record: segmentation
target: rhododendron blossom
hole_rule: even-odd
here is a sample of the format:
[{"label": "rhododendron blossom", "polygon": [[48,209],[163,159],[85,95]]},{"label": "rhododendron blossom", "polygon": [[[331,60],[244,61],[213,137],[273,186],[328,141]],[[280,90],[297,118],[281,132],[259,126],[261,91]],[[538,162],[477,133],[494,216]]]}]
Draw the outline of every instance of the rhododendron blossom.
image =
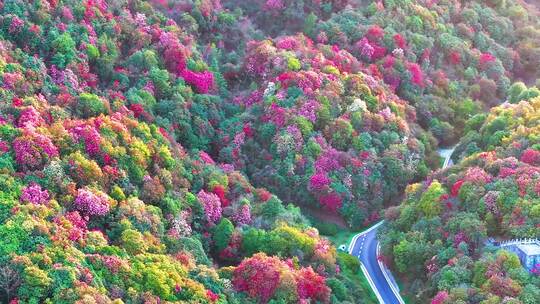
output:
[{"label": "rhododendron blossom", "polygon": [[371,56],[371,60],[375,61],[376,60],[383,59],[387,52],[387,49],[384,47],[377,44],[372,44],[373,50],[373,52]]},{"label": "rhododendron blossom", "polygon": [[46,189],[42,189],[40,185],[34,183],[30,185],[23,188],[21,193],[20,200],[22,202],[27,202],[38,205],[41,204],[46,204],[49,200],[49,194],[47,190]]},{"label": "rhododendron blossom", "polygon": [[160,37],[160,42],[164,49],[164,53],[163,55],[167,66],[171,72],[179,73],[183,72],[186,68],[186,59],[189,55],[189,53],[185,47],[180,43],[173,33],[167,32],[163,32]]},{"label": "rhododendron blossom", "polygon": [[212,159],[210,155],[209,155],[205,152],[204,151],[200,151],[199,153],[199,157],[207,164],[209,164],[214,165],[215,163],[213,159]]},{"label": "rhododendron blossom", "polygon": [[415,63],[412,63],[408,65],[408,71],[410,72],[411,76],[411,82],[415,84],[420,87],[424,87],[424,76],[422,71],[419,65]]},{"label": "rhododendron blossom", "polygon": [[282,108],[277,105],[278,104],[273,103],[271,106],[271,110],[268,116],[268,120],[269,118],[276,126],[281,127],[285,124],[286,115],[286,111]]},{"label": "rhododendron blossom", "polygon": [[272,10],[281,10],[285,7],[282,0],[267,0],[264,6],[265,9]]},{"label": "rhododendron blossom", "polygon": [[387,56],[384,61],[383,66],[384,68],[388,69],[393,67],[396,61],[395,57],[391,56]]},{"label": "rhododendron blossom", "polygon": [[483,53],[480,55],[479,62],[480,66],[485,66],[487,63],[492,62],[496,60],[496,57],[489,53]]},{"label": "rhododendron blossom", "polygon": [[221,217],[222,210],[221,203],[219,198],[216,194],[207,192],[203,190],[198,192],[197,197],[203,206],[207,218],[209,222],[213,224],[218,222]]},{"label": "rhododendron blossom", "polygon": [[43,163],[46,158],[50,159],[58,155],[58,150],[49,138],[41,134],[30,131],[24,135],[15,139],[13,143],[13,148],[15,152],[15,158],[18,164],[25,169],[36,169]]},{"label": "rhododendron blossom", "polygon": [[2,140],[0,140],[0,155],[5,154],[3,153],[9,152],[10,148],[9,144],[6,142]]},{"label": "rhododendron blossom", "polygon": [[11,20],[11,22],[8,30],[10,34],[15,34],[21,31],[21,30],[24,25],[24,21],[18,17],[17,16],[13,16],[13,17]]},{"label": "rhododendron blossom", "polygon": [[459,180],[452,186],[451,190],[451,194],[454,198],[455,197],[459,194],[459,190],[460,190],[464,182],[463,180]]},{"label": "rhododendron blossom", "polygon": [[78,189],[76,197],[74,203],[75,208],[85,214],[93,216],[103,216],[109,212],[109,199],[107,195],[100,191],[91,189],[87,187]]},{"label": "rhododendron blossom", "polygon": [[320,204],[329,210],[333,212],[335,212],[342,207],[342,199],[340,195],[336,193],[332,192],[334,193],[326,194],[322,195],[319,199]]},{"label": "rhododendron blossom", "polygon": [[325,278],[314,272],[312,268],[308,267],[309,268],[303,268],[298,271],[297,278],[297,291],[300,299],[311,299],[320,301],[324,303],[328,301],[330,296],[330,289],[326,286],[325,282]]},{"label": "rhododendron blossom", "polygon": [[242,129],[245,135],[245,136],[249,137],[253,137],[254,135],[254,131],[249,123],[245,123]]},{"label": "rhododendron blossom", "polygon": [[395,34],[393,37],[393,39],[396,44],[399,48],[404,49],[406,47],[406,43],[407,43],[404,37],[400,34]]},{"label": "rhododendron blossom", "polygon": [[276,257],[271,257],[267,256],[263,253],[259,253],[243,261],[234,269],[232,282],[235,289],[246,293],[251,297],[257,299],[259,303],[267,303],[274,295],[279,293],[284,288],[292,288],[298,295],[298,301],[308,303],[311,301],[315,302],[328,303],[331,291],[326,285],[325,278],[314,271],[311,267],[296,269],[292,261],[288,260],[282,261]]},{"label": "rhododendron blossom", "polygon": [[186,69],[180,73],[181,77],[189,84],[195,87],[198,92],[205,94],[214,88],[214,76],[212,72],[208,71],[196,72]]},{"label": "rhododendron blossom", "polygon": [[168,231],[168,235],[174,238],[187,237],[191,235],[192,233],[192,229],[189,222],[188,221],[191,216],[191,212],[188,210],[184,210],[179,215],[175,217],[171,220],[172,226],[170,230]]},{"label": "rhododendron blossom", "polygon": [[101,138],[99,133],[96,128],[90,125],[81,125],[74,127],[71,131],[75,139],[83,141],[85,145],[87,154],[95,156],[100,153],[100,142]]},{"label": "rhododendron blossom", "polygon": [[212,190],[212,192],[218,196],[220,200],[222,208],[223,207],[227,207],[229,204],[229,202],[225,194],[226,191],[224,187],[223,186],[218,184],[219,185],[214,186],[214,187]]},{"label": "rhododendron blossom", "polygon": [[144,115],[145,110],[143,106],[144,105],[138,104],[131,104],[129,107],[130,110],[133,111],[135,117],[138,118]]},{"label": "rhododendron blossom", "polygon": [[76,242],[84,238],[88,231],[87,228],[87,220],[81,216],[81,214],[77,211],[71,211],[62,216],[58,216],[53,219],[55,226],[55,233],[53,238],[56,240],[59,240],[67,238],[68,240]]},{"label": "rhododendron blossom", "polygon": [[[396,49],[392,50],[392,56],[394,56],[390,58],[403,58],[404,54],[404,52],[402,48],[394,48]],[[390,65],[391,66],[394,64]]]},{"label": "rhododendron blossom", "polygon": [[281,261],[276,257],[268,257],[264,254],[257,254],[252,257],[243,261],[234,271],[232,283],[236,290],[245,292],[252,297],[258,297],[262,303],[267,303],[268,301],[273,295],[279,283],[281,269],[285,268],[284,267]]},{"label": "rhododendron blossom", "polygon": [[469,181],[473,183],[484,184],[489,183],[487,182],[491,181],[491,176],[481,168],[477,167],[473,167],[468,169],[465,175],[464,180],[465,181]]},{"label": "rhododendron blossom", "polygon": [[499,216],[500,212],[497,201],[499,197],[499,192],[493,191],[489,191],[484,197],[484,203],[488,211],[497,216]]},{"label": "rhododendron blossom", "polygon": [[[298,42],[294,37],[290,36],[288,36],[276,42],[276,47],[280,48],[281,49],[292,50],[298,47]],[[282,1],[280,0],[269,0],[267,3],[271,1]]]},{"label": "rhododendron blossom", "polygon": [[461,55],[458,51],[454,51],[450,53],[450,62],[453,64],[457,64],[461,62]]},{"label": "rhododendron blossom", "polygon": [[207,290],[206,294],[208,299],[212,302],[214,302],[218,300],[219,298],[219,296],[210,290]]},{"label": "rhododendron blossom", "polygon": [[317,35],[317,42],[322,43],[324,44],[328,42],[328,34],[327,36],[326,32],[323,31],[321,32]]},{"label": "rhododendron blossom", "polygon": [[249,204],[244,204],[239,209],[233,216],[233,221],[238,225],[246,225],[252,223],[251,212]]},{"label": "rhododendron blossom", "polygon": [[44,119],[42,118],[40,113],[32,106],[29,106],[21,112],[19,117],[18,120],[18,126],[21,127],[35,127],[39,126],[44,123]]},{"label": "rhododendron blossom", "polygon": [[14,89],[17,83],[23,80],[23,76],[21,74],[17,73],[4,72],[2,76],[3,86],[5,88],[10,90]]},{"label": "rhododendron blossom", "polygon": [[310,179],[310,187],[315,190],[319,190],[329,185],[331,181],[325,173],[318,173],[313,175]]},{"label": "rhododendron blossom", "polygon": [[436,296],[432,299],[431,304],[444,304],[449,299],[449,295],[447,291],[439,291]]},{"label": "rhododendron blossom", "polygon": [[341,168],[341,164],[340,166],[338,159],[340,153],[335,150],[328,150],[325,155],[322,155],[316,160],[315,165],[315,169],[320,172],[327,172]]},{"label": "rhododendron blossom", "polygon": [[375,51],[374,47],[369,43],[368,39],[366,39],[365,37],[356,43],[356,47],[360,52],[360,54],[364,57],[371,59]]},{"label": "rhododendron blossom", "polygon": [[367,32],[366,35],[370,41],[376,41],[382,39],[384,35],[384,30],[378,25],[374,25],[370,27]]},{"label": "rhododendron blossom", "polygon": [[529,148],[530,149],[526,149],[522,154],[520,160],[525,163],[532,165],[540,165],[540,151],[531,149]]},{"label": "rhododendron blossom", "polygon": [[256,192],[259,198],[262,202],[265,202],[269,200],[272,196],[272,194],[268,191],[265,189],[257,189],[257,192]]}]

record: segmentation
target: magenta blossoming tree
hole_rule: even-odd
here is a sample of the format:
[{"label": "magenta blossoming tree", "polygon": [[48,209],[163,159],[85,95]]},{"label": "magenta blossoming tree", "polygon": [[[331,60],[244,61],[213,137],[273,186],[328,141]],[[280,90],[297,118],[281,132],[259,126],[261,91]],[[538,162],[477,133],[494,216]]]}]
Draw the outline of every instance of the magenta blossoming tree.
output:
[{"label": "magenta blossoming tree", "polygon": [[197,72],[192,71],[185,68],[180,74],[184,79],[187,83],[195,87],[198,92],[203,94],[208,93],[214,88],[214,77],[213,73],[209,71]]},{"label": "magenta blossoming tree", "polygon": [[103,216],[109,212],[109,197],[103,192],[86,187],[84,188],[78,189],[76,197],[74,203],[74,207],[81,212],[87,215],[94,216]]},{"label": "magenta blossoming tree", "polygon": [[29,185],[22,189],[22,192],[20,197],[20,201],[23,202],[27,202],[38,205],[41,204],[46,204],[49,200],[49,194],[47,190],[46,189],[42,189],[40,185],[34,183],[34,184]]},{"label": "magenta blossoming tree", "polygon": [[310,187],[315,190],[321,190],[330,184],[331,181],[325,173],[315,173],[310,179]]},{"label": "magenta blossoming tree", "polygon": [[219,198],[216,194],[207,192],[201,189],[197,195],[198,200],[200,201],[204,208],[207,220],[212,224],[217,223],[221,217],[222,213],[221,203]]},{"label": "magenta blossoming tree", "polygon": [[251,213],[250,207],[249,204],[243,204],[237,211],[233,216],[233,220],[238,226],[250,224],[252,222]]},{"label": "magenta blossoming tree", "polygon": [[48,160],[58,155],[58,150],[56,147],[48,137],[31,130],[25,129],[24,135],[15,139],[13,143],[13,147],[16,161],[23,170],[32,170],[39,169]]}]

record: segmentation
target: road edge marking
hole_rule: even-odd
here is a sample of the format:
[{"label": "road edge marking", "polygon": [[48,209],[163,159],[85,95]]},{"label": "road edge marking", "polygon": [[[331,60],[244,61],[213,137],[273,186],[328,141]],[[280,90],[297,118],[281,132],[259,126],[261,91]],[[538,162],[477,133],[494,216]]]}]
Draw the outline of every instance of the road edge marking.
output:
[{"label": "road edge marking", "polygon": [[383,224],[384,220],[383,220],[364,231],[360,232],[354,236],[349,244],[348,250],[349,254],[351,254],[355,244],[359,237],[370,232],[371,231],[375,229],[379,226]]},{"label": "road edge marking", "polygon": [[380,251],[380,244],[377,240],[377,246],[376,250],[377,260],[378,263],[382,273],[395,296],[401,304],[405,304],[405,303],[399,292],[390,279],[387,273],[387,269],[385,265],[378,259]]},{"label": "road edge marking", "polygon": [[[360,263],[361,269],[364,275],[368,281],[368,283],[375,294],[380,304],[385,304],[385,303],[381,296],[372,279],[360,258],[358,258],[358,259]],[[378,223],[374,225],[366,230],[358,233],[354,235],[349,244],[348,249],[348,253],[351,254],[357,241],[359,237],[366,234],[375,229],[379,226],[383,224],[384,220],[383,220]]]},{"label": "road edge marking", "polygon": [[379,303],[384,304],[386,304],[385,303],[381,296],[372,279],[364,265],[362,261],[360,261],[360,265],[361,269],[369,284],[371,288],[375,294],[379,302]]}]

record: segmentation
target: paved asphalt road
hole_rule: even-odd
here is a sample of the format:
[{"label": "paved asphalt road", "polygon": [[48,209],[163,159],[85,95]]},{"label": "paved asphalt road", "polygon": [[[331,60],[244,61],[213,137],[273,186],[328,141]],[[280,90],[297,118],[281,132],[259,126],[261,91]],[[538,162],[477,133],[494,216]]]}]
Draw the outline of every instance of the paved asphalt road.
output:
[{"label": "paved asphalt road", "polygon": [[453,161],[452,161],[451,157],[456,147],[457,146],[452,146],[454,147],[441,149],[438,150],[438,154],[445,159],[444,161],[443,168],[453,165]]},{"label": "paved asphalt road", "polygon": [[399,304],[400,302],[392,290],[379,265],[377,258],[377,247],[378,241],[376,237],[377,231],[377,227],[357,238],[355,243],[353,244],[351,254],[359,258],[365,267],[369,276],[368,280],[372,281],[379,294],[377,298],[385,304]]},{"label": "paved asphalt road", "polygon": [[[390,273],[385,276],[377,258],[378,257],[377,246],[378,248],[377,231],[382,223],[380,223],[353,238],[353,242],[349,250],[351,254],[359,258],[365,268],[363,270],[368,278],[368,280],[378,299],[383,304],[400,304],[404,303],[403,300],[399,294],[399,290]],[[443,169],[453,164],[451,157],[455,149],[455,145],[454,147],[439,150],[439,155],[444,158]]]}]

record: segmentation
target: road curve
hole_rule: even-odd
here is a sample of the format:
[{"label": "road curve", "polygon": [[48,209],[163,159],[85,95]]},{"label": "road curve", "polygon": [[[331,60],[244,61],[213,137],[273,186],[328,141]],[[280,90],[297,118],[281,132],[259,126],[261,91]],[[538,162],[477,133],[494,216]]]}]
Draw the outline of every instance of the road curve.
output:
[{"label": "road curve", "polygon": [[451,158],[457,146],[456,144],[455,146],[448,148],[442,148],[437,151],[440,156],[444,158],[444,162],[442,168],[445,168],[454,164]]},{"label": "road curve", "polygon": [[[378,260],[379,252],[379,243],[377,239],[377,233],[378,229],[385,221],[381,221],[369,229],[354,236],[349,246],[348,251],[351,255],[358,257],[361,263],[361,268],[376,296],[379,302],[383,304],[404,304],[404,301],[399,293],[399,288],[389,270]],[[439,155],[444,158],[443,168],[453,165],[451,158],[456,146],[445,149],[439,149]]]},{"label": "road curve", "polygon": [[385,274],[386,268],[383,264],[378,261],[378,248],[379,244],[377,238],[377,229],[383,224],[383,220],[376,225],[364,232],[357,234],[353,239],[349,247],[349,253],[359,258],[362,265],[362,270],[366,276],[370,285],[377,297],[380,303],[385,304],[403,304],[404,302],[400,295],[397,285],[389,273]]}]

